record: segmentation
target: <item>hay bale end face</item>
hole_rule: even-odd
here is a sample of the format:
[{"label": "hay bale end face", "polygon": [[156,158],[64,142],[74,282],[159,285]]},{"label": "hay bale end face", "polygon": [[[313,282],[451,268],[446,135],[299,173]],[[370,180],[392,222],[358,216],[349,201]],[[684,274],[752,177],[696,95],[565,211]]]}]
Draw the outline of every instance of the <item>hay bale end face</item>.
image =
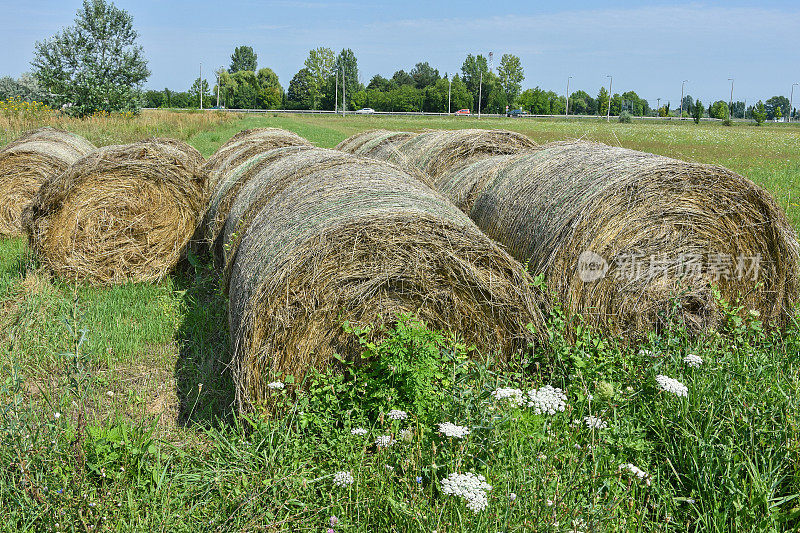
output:
[{"label": "hay bale end face", "polygon": [[229,318],[234,354],[234,369],[239,407],[245,411],[268,400],[267,383],[290,374],[300,380],[310,367],[325,368],[336,353],[351,357],[360,351],[353,338],[342,330],[342,322],[380,327],[394,320],[398,313],[414,313],[434,328],[458,332],[486,353],[495,349],[504,356],[526,347],[535,337],[524,325],[531,322],[541,331],[541,297],[531,287],[531,280],[520,264],[480,232],[466,216],[427,186],[393,166],[321,149],[314,149],[288,154],[258,174],[260,192],[241,190],[237,199],[247,209],[234,208],[227,224],[240,230],[235,249],[229,250]]},{"label": "hay bale end face", "polygon": [[27,133],[4,147],[0,152],[0,236],[9,237],[22,235],[21,213],[29,205],[43,183],[55,177],[72,164],[96,148],[90,142],[75,134],[49,127],[44,127]]},{"label": "hay bale end face", "polygon": [[204,161],[199,152],[185,143],[169,139],[153,139],[126,145],[107,146],[96,150],[78,161],[55,179],[43,185],[33,202],[22,216],[32,247],[44,265],[60,277],[104,284],[161,279],[174,268],[194,230],[203,205],[204,186],[200,169]]},{"label": "hay bale end face", "polygon": [[611,334],[637,337],[659,326],[678,301],[677,317],[692,331],[703,331],[716,325],[720,317],[711,287],[717,285],[724,299],[759,312],[762,319],[781,325],[786,322],[798,298],[798,246],[796,233],[771,195],[750,181],[724,168],[684,162],[643,152],[584,142],[561,142],[521,156],[495,158],[474,164],[439,182],[445,194],[457,203],[485,233],[502,244],[518,260],[528,263],[533,273],[545,272],[549,285],[569,311],[584,316],[589,323]]}]

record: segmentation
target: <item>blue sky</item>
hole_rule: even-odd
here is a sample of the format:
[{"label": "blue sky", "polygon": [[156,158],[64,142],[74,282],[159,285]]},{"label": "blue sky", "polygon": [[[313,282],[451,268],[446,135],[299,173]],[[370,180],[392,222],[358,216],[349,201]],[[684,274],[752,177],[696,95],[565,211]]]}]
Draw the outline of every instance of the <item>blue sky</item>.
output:
[{"label": "blue sky", "polygon": [[[365,84],[375,72],[388,77],[397,69],[410,70],[417,61],[428,61],[442,72],[457,73],[466,55],[494,51],[495,69],[503,53],[520,55],[526,76],[523,87],[539,86],[562,94],[571,75],[570,92],[580,87],[594,96],[613,74],[614,93],[632,89],[655,105],[657,97],[678,104],[682,80],[688,80],[686,92],[707,102],[730,97],[730,77],[735,78],[734,99],[751,102],[778,94],[788,96],[792,83],[800,82],[800,1],[657,3],[625,1],[518,2],[444,2],[409,0],[372,2],[151,0],[118,0],[114,3],[132,13],[152,73],[146,87],[186,90],[197,76],[200,62],[213,86],[212,70],[228,64],[235,45],[250,44],[258,55],[259,66],[268,66],[277,73],[284,88],[302,64],[309,49],[324,45],[336,50],[351,47],[358,58],[360,75]],[[17,76],[28,69],[35,42],[51,36],[61,28],[73,22],[80,0],[46,0],[27,2],[0,2],[0,74]],[[795,93],[795,107],[800,103],[800,85]]]}]

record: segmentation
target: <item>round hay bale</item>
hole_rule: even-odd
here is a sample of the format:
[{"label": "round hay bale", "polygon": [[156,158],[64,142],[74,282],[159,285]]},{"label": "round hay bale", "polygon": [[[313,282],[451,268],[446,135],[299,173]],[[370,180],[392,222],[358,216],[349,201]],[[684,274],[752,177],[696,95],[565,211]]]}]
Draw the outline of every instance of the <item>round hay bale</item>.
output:
[{"label": "round hay bale", "polygon": [[388,157],[381,157],[380,153],[385,150],[390,149],[416,135],[416,134],[408,132],[377,129],[365,131],[350,137],[339,144],[335,149],[349,153],[363,156],[386,160]]},{"label": "round hay bale", "polygon": [[797,301],[798,247],[796,234],[781,209],[767,192],[738,174],[721,167],[691,163],[627,149],[583,142],[557,143],[520,156],[500,157],[476,163],[437,184],[470,216],[485,233],[502,244],[519,261],[528,263],[532,273],[545,273],[549,285],[570,313],[582,315],[590,324],[615,335],[635,337],[660,326],[665,316],[678,316],[693,332],[715,327],[721,315],[711,288],[716,285],[724,299],[759,312],[763,320],[783,325]]},{"label": "round hay bale", "polygon": [[152,139],[131,144],[107,146],[96,150],[78,161],[55,179],[44,184],[23,217],[32,247],[44,265],[62,278],[86,280],[98,284],[159,280],[169,273],[178,262],[194,230],[203,205],[202,156],[195,149],[184,143],[170,139]]},{"label": "round hay bale", "polygon": [[[280,183],[271,186],[265,203],[248,201],[252,209],[244,216],[251,221],[242,229],[230,261],[229,316],[238,404],[243,411],[268,400],[268,382],[292,374],[299,383],[309,368],[326,368],[336,353],[354,360],[360,351],[352,335],[344,333],[342,323],[346,321],[355,326],[375,325],[375,336],[400,313],[413,313],[434,328],[456,332],[485,352],[496,349],[504,357],[527,346],[535,337],[523,324],[532,323],[541,331],[541,297],[531,289],[531,279],[519,264],[486,236],[464,215],[433,190],[391,165],[319,149],[291,153],[273,163],[281,171],[264,171],[258,176],[271,176]],[[237,202],[245,196],[244,188],[238,195]]]},{"label": "round hay bale", "polygon": [[243,162],[255,155],[272,149],[287,146],[312,146],[309,142],[295,133],[277,128],[255,128],[241,131],[235,135],[224,144],[211,156],[203,167],[203,171],[206,175],[207,191],[213,191],[221,177],[235,168]]},{"label": "round hay bale", "polygon": [[83,156],[95,149],[94,145],[78,135],[50,127],[44,127],[26,133],[0,150],[0,236],[9,237],[22,235],[21,213],[29,205],[43,183],[55,177]]},{"label": "round hay bale", "polygon": [[378,155],[388,156],[389,161],[402,165],[409,163],[429,176],[434,182],[443,174],[468,165],[479,159],[497,155],[515,154],[535,148],[538,145],[526,136],[515,132],[500,130],[465,129],[461,130],[431,130],[415,135],[404,142],[395,145],[398,152],[403,155],[402,159],[393,158],[391,153],[378,153]]}]

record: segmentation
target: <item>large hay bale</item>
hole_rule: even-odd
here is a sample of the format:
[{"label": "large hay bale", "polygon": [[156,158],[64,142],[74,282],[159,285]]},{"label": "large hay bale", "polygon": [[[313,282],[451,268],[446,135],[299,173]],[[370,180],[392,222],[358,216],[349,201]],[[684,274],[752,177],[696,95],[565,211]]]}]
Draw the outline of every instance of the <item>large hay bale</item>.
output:
[{"label": "large hay bale", "polygon": [[152,139],[127,145],[107,146],[96,150],[78,161],[56,178],[44,184],[23,217],[32,247],[44,265],[59,276],[68,279],[82,279],[101,284],[162,279],[177,264],[194,230],[203,205],[203,183],[200,169],[204,160],[198,151],[184,143],[170,139]]},{"label": "large hay bale", "polygon": [[368,157],[373,157],[378,159],[387,160],[389,155],[383,157],[382,152],[388,150],[396,150],[396,146],[416,135],[410,132],[377,129],[373,130],[368,130],[352,136],[338,144],[334,149],[357,155]]},{"label": "large hay bale", "polygon": [[272,149],[287,146],[312,146],[307,140],[292,132],[277,128],[255,128],[241,131],[236,134],[211,155],[203,168],[206,178],[207,191],[213,191],[220,179],[226,174],[253,156]]},{"label": "large hay bale", "polygon": [[44,127],[26,133],[0,150],[0,236],[7,237],[22,235],[21,213],[29,205],[43,183],[55,177],[83,156],[95,149],[94,145],[78,135],[50,127]]},{"label": "large hay bale", "polygon": [[[762,318],[783,325],[797,301],[798,249],[796,234],[783,212],[767,192],[742,176],[721,167],[689,163],[633,150],[583,142],[561,142],[524,155],[497,157],[481,161],[437,180],[437,187],[476,222],[485,233],[505,246],[516,259],[529,264],[532,273],[545,273],[549,284],[569,312],[584,315],[589,323],[611,333],[634,337],[655,327],[672,311],[675,296],[681,307],[676,311],[692,331],[714,327],[720,316],[711,287],[716,284],[724,298],[759,312]],[[758,273],[754,276],[735,269],[752,267],[758,261]]]},{"label": "large hay bale", "polygon": [[523,324],[532,323],[541,331],[540,300],[522,266],[488,238],[463,214],[432,189],[390,165],[321,149],[287,152],[258,174],[260,189],[254,188],[255,177],[239,192],[224,233],[236,233],[237,246],[228,249],[229,276],[229,318],[234,354],[234,372],[239,406],[246,410],[267,400],[269,382],[290,374],[300,380],[309,369],[328,366],[334,353],[353,358],[359,351],[353,337],[342,330],[342,323],[380,326],[393,320],[398,313],[414,313],[434,328],[458,332],[485,352],[496,348],[504,358],[535,339]]}]

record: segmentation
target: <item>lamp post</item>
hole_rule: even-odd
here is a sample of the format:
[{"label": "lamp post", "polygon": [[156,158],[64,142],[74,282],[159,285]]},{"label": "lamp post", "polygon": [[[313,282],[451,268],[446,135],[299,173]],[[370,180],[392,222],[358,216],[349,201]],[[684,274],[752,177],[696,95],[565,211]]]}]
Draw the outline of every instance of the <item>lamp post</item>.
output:
[{"label": "lamp post", "polygon": [[448,87],[448,116],[451,112],[451,88],[452,80],[448,77],[449,86]]},{"label": "lamp post", "polygon": [[607,122],[610,122],[610,110],[612,95],[612,91],[613,77],[612,75],[608,75],[606,76],[610,78],[609,89],[608,101],[607,118]]},{"label": "lamp post", "polygon": [[728,81],[731,81],[731,89],[729,105],[729,114],[728,118],[730,121],[731,115],[732,101],[734,86],[734,79],[729,77]]},{"label": "lamp post", "polygon": [[567,81],[566,98],[566,107],[565,116],[568,116],[569,106],[569,89],[570,79],[574,76],[569,76]]},{"label": "lamp post", "polygon": [[683,80],[682,82],[681,97],[680,120],[683,120],[683,115],[682,117],[683,112],[684,94],[684,86],[687,81],[688,83],[688,80]]},{"label": "lamp post", "polygon": [[793,83],[791,88],[790,97],[790,102],[789,117],[788,121],[791,122],[791,120],[793,112],[793,92],[794,86],[799,85],[798,83]]},{"label": "lamp post", "polygon": [[478,117],[480,120],[481,110],[482,90],[482,72],[480,73],[479,90],[478,111]]},{"label": "lamp post", "polygon": [[203,103],[202,96],[203,98],[202,73],[202,63],[200,63],[200,68],[199,89],[199,97],[200,109],[202,112],[203,108]]}]

